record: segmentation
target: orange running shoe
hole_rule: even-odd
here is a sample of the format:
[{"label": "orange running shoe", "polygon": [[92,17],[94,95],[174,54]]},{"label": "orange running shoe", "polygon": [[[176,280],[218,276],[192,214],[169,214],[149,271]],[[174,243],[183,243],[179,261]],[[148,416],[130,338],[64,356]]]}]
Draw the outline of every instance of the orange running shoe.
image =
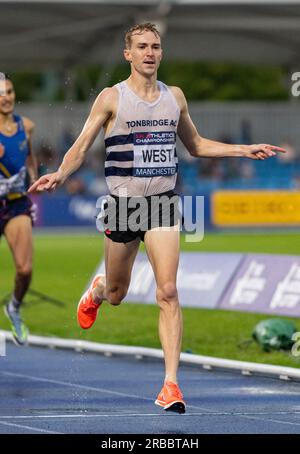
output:
[{"label": "orange running shoe", "polygon": [[167,411],[173,411],[179,413],[185,413],[185,403],[183,399],[183,396],[177,384],[170,381],[166,381],[164,385],[155,402],[155,404],[163,407]]},{"label": "orange running shoe", "polygon": [[77,310],[77,317],[78,323],[82,329],[86,329],[90,328],[94,323],[97,317],[98,310],[102,303],[98,304],[94,303],[92,296],[92,290],[97,286],[99,279],[104,275],[96,275],[93,280],[90,286],[81,298],[78,305]]}]

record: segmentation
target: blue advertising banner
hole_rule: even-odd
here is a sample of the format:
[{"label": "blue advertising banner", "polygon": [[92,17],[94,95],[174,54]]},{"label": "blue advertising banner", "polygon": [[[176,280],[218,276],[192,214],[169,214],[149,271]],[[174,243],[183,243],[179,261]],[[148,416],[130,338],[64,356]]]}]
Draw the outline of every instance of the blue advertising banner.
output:
[{"label": "blue advertising banner", "polygon": [[37,225],[40,227],[47,227],[88,226],[95,227],[96,231],[96,218],[97,214],[96,201],[96,197],[72,196],[63,196],[43,194],[39,196],[35,196],[34,199],[38,204],[39,211],[38,212],[38,221]]}]

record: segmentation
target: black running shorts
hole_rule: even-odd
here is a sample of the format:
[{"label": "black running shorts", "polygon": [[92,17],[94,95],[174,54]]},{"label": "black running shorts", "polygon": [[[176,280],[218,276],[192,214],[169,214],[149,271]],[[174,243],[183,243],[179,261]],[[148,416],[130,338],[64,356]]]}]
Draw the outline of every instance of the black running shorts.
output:
[{"label": "black running shorts", "polygon": [[6,224],[13,218],[20,215],[26,215],[32,218],[32,214],[31,210],[32,206],[32,201],[27,196],[23,196],[13,200],[4,199],[0,199],[0,236],[3,234]]},{"label": "black running shorts", "polygon": [[146,197],[118,197],[112,195],[108,197],[103,205],[103,212],[101,216],[103,220],[103,229],[106,236],[115,242],[127,243],[138,238],[144,241],[145,233],[149,230],[160,227],[172,227],[178,224],[181,220],[181,214],[179,208],[179,197],[173,190],[168,192]]}]

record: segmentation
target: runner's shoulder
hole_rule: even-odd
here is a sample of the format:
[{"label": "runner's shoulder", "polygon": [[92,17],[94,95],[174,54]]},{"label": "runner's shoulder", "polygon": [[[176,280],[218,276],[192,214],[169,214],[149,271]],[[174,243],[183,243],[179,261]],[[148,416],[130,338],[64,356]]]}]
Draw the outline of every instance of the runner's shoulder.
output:
[{"label": "runner's shoulder", "polygon": [[181,109],[185,106],[186,102],[186,99],[184,94],[181,88],[177,86],[168,86],[169,90],[171,91],[175,98],[178,104]]},{"label": "runner's shoulder", "polygon": [[119,93],[116,87],[114,86],[112,87],[107,87],[102,90],[99,94],[97,98],[96,102],[103,106],[106,111],[110,111],[111,112],[115,110],[116,110],[118,103]]},{"label": "runner's shoulder", "polygon": [[35,127],[35,123],[30,119],[27,117],[23,116],[21,117],[23,122],[24,128],[26,132],[26,134],[31,135]]}]

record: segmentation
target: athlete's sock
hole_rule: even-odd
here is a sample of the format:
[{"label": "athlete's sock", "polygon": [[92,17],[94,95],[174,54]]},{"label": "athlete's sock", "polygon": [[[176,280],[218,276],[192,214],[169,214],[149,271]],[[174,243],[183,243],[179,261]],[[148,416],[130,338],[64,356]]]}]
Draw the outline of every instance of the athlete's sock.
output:
[{"label": "athlete's sock", "polygon": [[14,296],[17,301],[23,301],[25,295],[28,290],[31,281],[32,275],[32,273],[30,272],[23,273],[17,272],[15,278],[15,287],[13,293]]},{"label": "athlete's sock", "polygon": [[8,305],[9,310],[12,311],[18,312],[22,303],[16,299],[14,295],[12,295],[12,297]]}]

